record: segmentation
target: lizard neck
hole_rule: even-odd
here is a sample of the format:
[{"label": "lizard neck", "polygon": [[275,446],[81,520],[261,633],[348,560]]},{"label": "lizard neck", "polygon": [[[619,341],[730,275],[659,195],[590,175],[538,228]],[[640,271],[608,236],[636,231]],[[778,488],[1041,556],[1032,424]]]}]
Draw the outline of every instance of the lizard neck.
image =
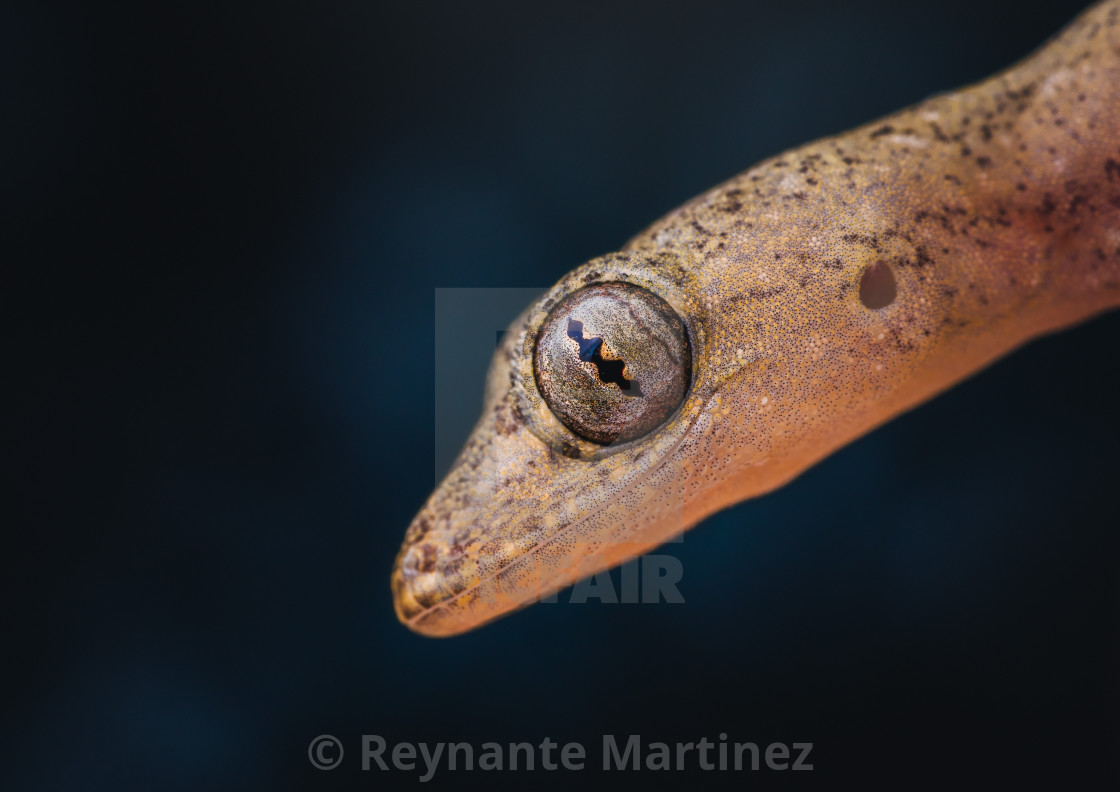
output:
[{"label": "lizard neck", "polygon": [[1035,313],[1040,331],[1075,322],[1120,303],[1120,2],[1110,0],[1089,10],[1031,57],[972,89],[926,103],[915,114],[937,128],[938,140],[959,147],[959,167],[946,167],[939,196],[930,202],[927,219],[942,226],[941,232],[925,235],[944,238],[947,225],[985,252],[971,276],[986,279],[990,287],[985,295],[1005,311]]}]

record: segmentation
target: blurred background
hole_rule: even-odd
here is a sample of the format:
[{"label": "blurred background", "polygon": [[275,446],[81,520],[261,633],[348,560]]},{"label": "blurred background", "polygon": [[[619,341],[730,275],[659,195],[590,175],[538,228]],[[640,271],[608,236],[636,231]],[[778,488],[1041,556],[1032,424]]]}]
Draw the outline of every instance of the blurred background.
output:
[{"label": "blurred background", "polygon": [[[1030,780],[1097,789],[1120,780],[1120,544],[1116,515],[1120,314],[1035,343],[927,405],[848,447],[780,491],[713,516],[668,550],[683,563],[682,605],[542,604],[454,640],[423,640],[397,624],[387,575],[406,527],[433,487],[435,289],[545,287],[582,261],[613,249],[679,203],[763,158],[985,76],[1027,54],[1083,8],[1082,2],[1027,0],[526,3],[478,2],[7,4],[0,8],[0,144],[6,377],[3,655],[6,663],[0,784],[4,789],[322,789],[414,785],[419,774],[359,773],[360,734],[400,741],[582,741],[591,757],[583,773],[437,773],[437,786],[679,785],[685,774],[603,776],[595,770],[602,733],[669,741],[814,742],[814,773],[709,773],[699,780],[718,785],[860,782],[870,788],[983,781],[1012,789]],[[343,766],[327,774],[309,765],[307,745],[319,733],[337,734],[348,750]],[[482,370],[462,390],[468,416],[481,404]]]}]

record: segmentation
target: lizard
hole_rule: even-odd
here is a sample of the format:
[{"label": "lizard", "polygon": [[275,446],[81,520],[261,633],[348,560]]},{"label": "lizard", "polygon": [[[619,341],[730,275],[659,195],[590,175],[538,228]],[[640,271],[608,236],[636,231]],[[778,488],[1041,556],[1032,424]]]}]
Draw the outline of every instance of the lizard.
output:
[{"label": "lizard", "polygon": [[488,371],[483,413],[459,457],[410,525],[390,577],[396,614],[408,628],[430,637],[463,633],[660,545],[718,510],[778,488],[840,447],[943,391],[1026,342],[1120,306],[1120,0],[1094,4],[1027,59],[976,85],[929,99],[883,119],[768,159],[667,214],[618,250],[576,267],[523,312],[505,334]]}]

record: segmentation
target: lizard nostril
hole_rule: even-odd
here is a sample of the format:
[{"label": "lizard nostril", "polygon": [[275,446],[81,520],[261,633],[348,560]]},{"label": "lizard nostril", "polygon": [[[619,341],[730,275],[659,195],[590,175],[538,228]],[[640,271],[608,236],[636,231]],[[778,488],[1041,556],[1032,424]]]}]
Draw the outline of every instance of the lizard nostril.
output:
[{"label": "lizard nostril", "polygon": [[897,288],[894,276],[890,266],[886,262],[878,261],[867,268],[861,277],[859,291],[860,300],[866,308],[876,310],[889,306],[894,300],[897,294]]},{"label": "lizard nostril", "polygon": [[571,294],[550,311],[537,339],[533,362],[537,387],[552,412],[575,434],[603,445],[638,438],[664,422],[682,400],[691,379],[691,349],[686,326],[670,305],[650,291],[627,283],[613,282],[592,285]]}]

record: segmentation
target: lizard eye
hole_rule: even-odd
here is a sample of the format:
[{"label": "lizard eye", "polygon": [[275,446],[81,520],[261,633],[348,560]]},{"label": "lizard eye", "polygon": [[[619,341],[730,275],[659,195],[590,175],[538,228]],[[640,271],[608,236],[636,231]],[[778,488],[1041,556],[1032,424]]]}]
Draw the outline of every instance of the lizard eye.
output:
[{"label": "lizard eye", "polygon": [[691,348],[686,325],[667,302],[646,289],[619,281],[592,285],[568,295],[551,310],[539,332],[534,352],[534,374],[539,392],[557,418],[575,434],[602,445],[636,439],[662,424],[681,403],[691,380]]}]

